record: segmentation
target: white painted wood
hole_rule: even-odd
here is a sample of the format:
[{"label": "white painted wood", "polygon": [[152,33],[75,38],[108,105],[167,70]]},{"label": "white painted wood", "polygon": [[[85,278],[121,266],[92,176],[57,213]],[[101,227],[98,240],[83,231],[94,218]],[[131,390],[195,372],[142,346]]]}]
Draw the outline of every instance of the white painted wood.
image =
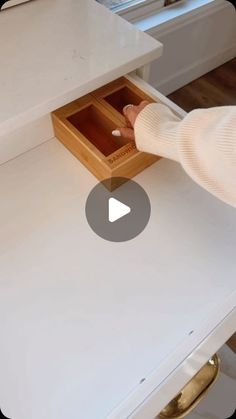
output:
[{"label": "white painted wood", "polygon": [[[236,226],[235,210],[219,201],[197,186],[183,171],[178,164],[163,159],[135,178],[149,194],[152,210],[150,222],[142,234],[130,242],[116,244],[104,241],[93,233],[86,222],[84,208],[87,196],[97,181],[58,141],[52,140],[0,167],[0,194],[3,198],[0,207],[0,337],[0,405],[6,416],[18,419],[79,419],[125,418],[132,414],[134,405],[141,408],[147,399],[145,419],[150,419],[151,389],[161,388],[163,383],[170,380],[166,389],[171,394],[176,385],[181,386],[186,377],[191,375],[210,353],[223,344],[235,328],[236,268],[235,264]],[[165,402],[165,391],[160,391],[156,410]]]},{"label": "white painted wood", "polygon": [[[235,331],[236,320],[235,299],[235,291],[232,299],[227,301],[226,305],[234,307],[231,313],[221,321],[220,320],[226,307],[221,308],[218,314],[218,324],[216,328],[213,328],[211,333],[207,334],[206,330],[201,329],[201,335],[205,334],[206,338],[201,341],[195,330],[193,333],[193,338],[196,345],[194,346],[192,341],[187,342],[195,347],[182,362],[179,362],[179,355],[181,358],[181,346],[172,356],[171,362],[173,362],[173,372],[166,377],[163,374],[163,379],[157,385],[157,372],[156,370],[145,385],[147,383],[149,394],[145,397],[143,402],[139,404],[140,396],[137,392],[133,396],[126,400],[126,404],[129,404],[129,408],[133,407],[132,414],[128,416],[133,419],[143,419],[144,417],[148,419],[153,419],[168,403],[191,379],[204,365],[210,358]],[[114,418],[124,418],[126,413],[121,410],[127,406],[121,404],[114,412]],[[210,330],[210,325],[208,322],[207,329]],[[213,321],[215,324],[217,320],[215,317]],[[159,369],[158,374],[161,372]],[[143,392],[144,395],[144,387]]]},{"label": "white painted wood", "polygon": [[31,149],[54,137],[54,132],[50,114],[40,118],[35,121],[28,124],[7,134],[0,137],[0,165]]},{"label": "white painted wood", "polygon": [[[188,178],[177,164],[162,160],[135,178],[149,193],[152,205],[151,220],[144,232],[133,241],[120,244],[103,241],[92,232],[86,222],[84,208],[87,196],[97,180],[56,140],[52,140],[0,167],[0,194],[2,198],[0,209],[0,407],[6,416],[18,419],[93,419],[137,417],[143,410],[145,419],[152,419],[152,411],[160,410],[181,386],[233,332],[235,327],[235,262],[236,230],[235,211],[203,191]],[[52,135],[50,118],[46,114],[61,101],[69,101],[141,65],[160,53],[161,47],[101,7],[101,21],[96,12],[95,2],[89,1],[79,11],[79,2],[68,2],[78,14],[66,11],[61,0],[45,1],[27,4],[34,37],[28,38],[20,32],[11,32],[9,44],[15,46],[25,40],[22,55],[26,60],[24,64],[4,49],[5,58],[9,58],[7,75],[5,61],[3,66],[6,77],[0,80],[4,95],[0,100],[2,136],[0,140],[0,151],[6,160],[22,151],[28,150]],[[70,41],[79,43],[78,21],[87,34],[85,45],[90,48],[83,67],[82,60],[71,56]],[[0,15],[0,31],[8,34],[10,25],[26,22],[20,7]],[[177,107],[133,74],[132,80],[156,99],[164,101],[173,109]],[[118,32],[112,39],[120,50],[112,55],[105,40],[105,33],[114,26]],[[52,18],[56,5],[60,5],[55,16],[63,29],[67,28],[65,43],[62,34],[52,31],[58,27]],[[35,56],[31,65],[32,55],[27,53],[27,46],[31,48],[34,40],[41,53],[40,59]],[[61,51],[54,61],[49,60],[51,49],[59,39]],[[40,39],[35,34],[43,20],[46,26]],[[38,64],[40,68],[36,80],[30,77]],[[97,27],[104,37],[102,44],[97,38]],[[44,55],[48,58],[46,68],[40,66]],[[28,80],[22,76],[28,65]],[[65,80],[61,78],[72,73],[72,79]],[[102,52],[110,59],[100,60]],[[11,14],[12,20],[1,20]],[[46,86],[41,84],[45,75]],[[35,3],[42,5],[31,9]],[[65,62],[72,64],[67,69]]]},{"label": "white painted wood", "polygon": [[41,117],[61,106],[147,63],[161,55],[162,45],[101,5],[94,0],[65,1],[61,0],[37,0],[28,3],[21,7],[13,8],[0,14],[0,45],[1,55],[0,78],[0,137]]},{"label": "white painted wood", "polygon": [[[218,353],[220,357],[221,361],[221,371],[226,375],[236,381],[236,354],[228,345],[224,345]],[[235,401],[235,407],[236,405],[236,399]]]},{"label": "white painted wood", "polygon": [[157,33],[170,28],[171,27],[175,29],[176,23],[182,22],[183,23],[190,18],[190,19],[196,16],[202,15],[202,13],[208,13],[219,8],[222,8],[222,6],[225,2],[225,0],[183,0],[179,2],[174,3],[167,7],[160,9],[158,7],[147,14],[143,13],[141,17],[138,17],[130,20],[139,28],[144,31],[147,31],[153,35]]},{"label": "white painted wood", "polygon": [[191,0],[192,1],[178,3],[167,10],[154,14],[142,19],[135,23],[138,28],[144,30],[156,39],[163,43],[164,47],[164,54],[160,59],[153,62],[150,67],[150,72],[149,83],[164,94],[168,94],[183,86],[236,56],[236,13],[232,4],[226,1],[208,1],[205,6],[206,0],[199,1]]},{"label": "white painted wood", "polygon": [[[235,398],[236,392],[236,381],[222,373],[220,373],[219,377],[215,385],[201,402],[195,410],[191,414],[187,415],[186,419],[226,419],[232,417],[235,411],[236,407],[236,402]],[[236,354],[235,356],[234,362],[236,362]]]},{"label": "white painted wood", "polygon": [[147,82],[148,82],[150,75],[150,63],[146,65],[139,68],[139,70],[138,68],[134,74],[138,75],[141,79]]},{"label": "white painted wood", "polygon": [[131,22],[135,21],[144,16],[152,14],[155,11],[159,10],[164,7],[164,4],[165,0],[146,0],[145,2],[141,3],[139,3],[130,7],[119,10],[118,11],[119,15]]},{"label": "white painted wood", "polygon": [[[163,94],[168,95],[200,77],[236,57],[236,46],[231,46],[228,48],[222,50],[214,55],[206,56],[195,61],[189,62],[189,66],[182,68],[178,71],[169,73],[168,77],[163,78],[160,82],[154,80],[158,73],[158,69],[154,68],[155,64],[150,68],[149,78],[147,81],[152,83],[156,88],[160,90]],[[155,77],[152,80],[150,77]]]}]

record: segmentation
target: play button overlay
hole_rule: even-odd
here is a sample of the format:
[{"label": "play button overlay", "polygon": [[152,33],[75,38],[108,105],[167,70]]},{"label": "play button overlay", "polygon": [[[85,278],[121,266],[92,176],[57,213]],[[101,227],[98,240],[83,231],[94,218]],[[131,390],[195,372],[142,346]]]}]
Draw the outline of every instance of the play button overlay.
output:
[{"label": "play button overlay", "polygon": [[118,200],[114,198],[109,198],[109,218],[108,216],[109,222],[114,222],[118,220],[131,212],[131,208]]},{"label": "play button overlay", "polygon": [[121,186],[111,192],[105,187],[111,183],[111,178],[97,184],[91,191],[86,202],[86,217],[89,225],[94,232],[103,239],[114,242],[121,242],[131,240],[140,234],[144,229],[149,221],[151,210],[150,201],[146,192],[139,184],[132,180],[128,180],[124,178],[112,178],[112,181]]}]

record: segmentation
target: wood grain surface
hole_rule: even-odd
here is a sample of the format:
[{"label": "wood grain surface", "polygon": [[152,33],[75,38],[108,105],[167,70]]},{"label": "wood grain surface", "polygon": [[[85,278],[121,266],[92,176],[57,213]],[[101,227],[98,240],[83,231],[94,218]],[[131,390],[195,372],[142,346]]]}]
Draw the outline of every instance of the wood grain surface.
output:
[{"label": "wood grain surface", "polygon": [[236,105],[236,58],[210,72],[194,81],[173,93],[169,95],[169,98],[176,103],[186,111],[188,112],[197,108],[206,108],[218,106],[232,105]]}]

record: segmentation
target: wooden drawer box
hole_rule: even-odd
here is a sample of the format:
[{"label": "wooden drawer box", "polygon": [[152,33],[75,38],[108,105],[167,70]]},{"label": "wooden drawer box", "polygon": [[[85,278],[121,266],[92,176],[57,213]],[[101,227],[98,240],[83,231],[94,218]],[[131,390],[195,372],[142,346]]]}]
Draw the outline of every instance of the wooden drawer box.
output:
[{"label": "wooden drawer box", "polygon": [[[122,111],[123,107],[130,103],[137,105],[143,100],[148,100],[149,102],[160,101],[156,94],[159,94],[153,88],[155,95],[146,92],[142,87],[143,84],[147,86],[152,90],[153,89],[139,78],[123,77],[57,110],[52,113],[52,118],[56,137],[100,180],[110,179],[107,185],[111,191],[119,185],[114,181],[119,177],[130,179],[160,158],[160,157],[138,151],[133,141],[128,141],[121,137],[116,137],[112,136],[112,131],[121,126],[125,126],[125,121]],[[166,102],[168,99],[161,97],[161,102]],[[172,108],[176,112],[177,107],[173,104]],[[141,88],[137,85],[141,82]]]}]

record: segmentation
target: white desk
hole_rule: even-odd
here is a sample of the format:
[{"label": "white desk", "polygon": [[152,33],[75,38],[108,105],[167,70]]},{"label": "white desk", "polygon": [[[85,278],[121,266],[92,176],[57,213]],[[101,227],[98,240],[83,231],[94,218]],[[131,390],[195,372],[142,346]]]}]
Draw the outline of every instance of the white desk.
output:
[{"label": "white desk", "polygon": [[[0,166],[0,337],[0,407],[7,416],[13,419],[121,419],[128,418],[152,419],[235,330],[236,222],[235,210],[215,199],[195,185],[176,164],[162,160],[136,178],[150,196],[152,207],[151,220],[142,235],[127,243],[109,243],[96,236],[87,225],[84,212],[85,200],[97,180],[54,139]],[[50,138],[53,134],[48,113],[55,108],[147,63],[161,54],[161,44],[146,36],[92,0],[37,0],[0,14],[1,65],[0,70],[0,163]]]},{"label": "white desk", "polygon": [[94,0],[35,0],[20,6],[3,11],[0,16],[0,164],[5,162],[53,137],[54,136],[49,115],[51,111],[98,88],[113,80],[147,64],[162,54],[162,45],[101,5]]},{"label": "white desk", "polygon": [[[105,241],[96,236],[87,225],[84,210],[85,201],[96,180],[57,140],[53,140],[0,167],[0,224],[0,331],[1,335],[0,356],[0,403],[4,413],[12,419],[85,419],[124,418],[129,417],[151,419],[165,404],[234,331],[236,284],[235,250],[236,246],[236,221],[235,210],[212,197],[193,183],[177,164],[163,160],[151,167],[136,178],[149,194],[152,207],[151,220],[143,233],[132,241],[118,244]],[[131,414],[147,398],[148,403],[143,405],[141,410]]]},{"label": "white desk", "polygon": [[159,57],[162,51],[162,45],[101,5],[93,0],[36,0],[5,11],[0,14],[0,90],[1,94],[0,105],[0,137],[41,117],[61,106],[88,93],[97,88]]}]

